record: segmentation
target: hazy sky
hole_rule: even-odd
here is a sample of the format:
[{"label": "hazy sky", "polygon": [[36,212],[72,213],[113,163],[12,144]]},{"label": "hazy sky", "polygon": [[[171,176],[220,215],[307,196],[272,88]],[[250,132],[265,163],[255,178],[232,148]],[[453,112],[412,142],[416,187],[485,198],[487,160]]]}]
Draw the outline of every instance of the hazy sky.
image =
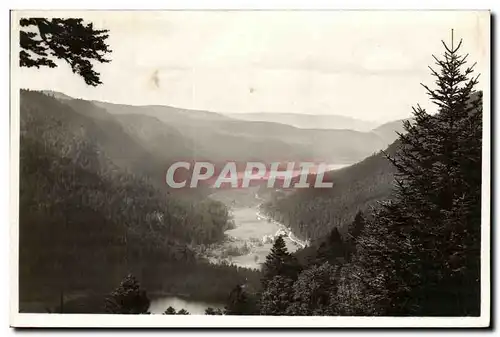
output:
[{"label": "hazy sky", "polygon": [[19,85],[24,88],[57,90],[76,97],[137,105],[158,104],[223,112],[290,112],[314,114],[335,114],[370,120],[385,121],[409,116],[412,104],[421,103],[425,106],[426,96],[420,82],[433,83],[427,66],[433,63],[432,54],[441,54],[443,50],[440,40],[451,41],[451,28],[455,28],[455,36],[464,38],[462,52],[470,54],[470,60],[478,62],[478,71],[488,71],[489,39],[488,12],[425,12],[245,11],[95,12],[26,13],[22,15],[78,17],[94,22],[96,27],[109,29],[112,63],[97,65],[103,84],[97,88],[86,86],[83,80],[72,73],[68,65],[62,62],[57,69],[22,69],[19,73]]}]

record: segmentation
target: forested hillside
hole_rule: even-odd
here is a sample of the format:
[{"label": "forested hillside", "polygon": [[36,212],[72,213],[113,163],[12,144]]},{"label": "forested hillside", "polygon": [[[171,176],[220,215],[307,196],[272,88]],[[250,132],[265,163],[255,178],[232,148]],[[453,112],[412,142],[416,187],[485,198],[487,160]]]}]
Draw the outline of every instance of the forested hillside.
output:
[{"label": "forested hillside", "polygon": [[[387,199],[379,202],[377,206],[365,213],[358,212],[352,221],[337,214],[351,214],[348,208],[363,204],[362,196],[376,196],[375,189],[363,186],[363,193],[353,194],[362,200],[349,207],[336,200],[341,197],[334,192],[319,196],[310,191],[298,192],[268,205],[268,211],[282,218],[302,233],[330,231],[311,247],[303,260],[288,252],[281,238],[276,241],[264,267],[263,288],[253,312],[268,315],[430,316],[480,316],[482,301],[489,299],[481,297],[481,227],[489,225],[481,221],[482,159],[482,93],[475,90],[479,77],[472,75],[473,67],[465,67],[467,57],[460,56],[458,52],[463,42],[452,48],[443,42],[445,48],[444,57],[435,59],[439,69],[430,71],[436,79],[437,89],[423,85],[437,110],[430,113],[418,105],[413,109],[414,121],[404,121],[405,133],[385,152],[386,159],[381,155],[374,156],[357,165],[339,172],[336,178],[354,176],[363,182],[364,167],[383,168],[378,174],[370,175],[368,179],[377,181],[389,178],[395,182],[389,192],[384,187],[378,195]],[[375,164],[378,159],[385,164],[379,166]],[[350,180],[350,185],[356,186],[356,180]],[[340,225],[344,230],[342,234],[336,227]],[[294,212],[290,199],[298,210]],[[389,164],[395,168],[388,171]]]},{"label": "forested hillside", "polygon": [[[58,98],[58,100],[43,100],[43,96],[30,97],[30,101],[26,103],[34,106],[42,100],[48,106],[42,106],[42,109],[47,109],[69,129],[64,131],[70,134],[74,132],[80,132],[80,136],[102,147],[104,154],[117,166],[122,170],[146,178],[157,187],[165,188],[164,176],[168,167],[172,162],[180,160],[191,160],[194,152],[192,144],[178,131],[153,117],[129,114],[116,116],[88,101],[77,99],[63,98],[59,95],[50,94]],[[51,116],[44,113],[36,123],[47,123],[42,118]],[[62,110],[71,108],[71,113],[66,113]]]},{"label": "forested hillside", "polygon": [[386,157],[386,154],[394,155],[400,143],[396,140],[386,151],[375,154],[356,164],[336,171],[332,171],[325,174],[325,180],[333,182],[333,187],[328,189],[300,189],[286,194],[278,192],[272,194],[271,200],[262,206],[267,214],[291,228],[296,235],[303,239],[314,241],[327,235],[334,227],[338,228],[341,232],[345,232],[346,226],[351,222],[358,211],[366,212],[378,202],[388,198],[393,186],[395,168]]},{"label": "forested hillside", "polygon": [[[106,116],[101,113],[92,116],[90,110],[78,105],[88,103],[71,101],[83,114],[55,99],[37,92],[21,91],[20,185],[20,303],[57,298],[62,293],[70,295],[79,290],[103,291],[119,282],[125,274],[133,271],[151,291],[169,291],[174,289],[192,296],[215,298],[223,293],[223,289],[234,284],[234,280],[243,275],[252,280],[254,273],[228,266],[213,267],[196,257],[189,245],[215,242],[223,238],[224,232],[232,223],[225,205],[212,200],[196,201],[192,198],[177,198],[156,188],[145,176],[157,161],[125,132],[120,123],[116,123],[113,116]],[[203,289],[199,284],[203,273]]]},{"label": "forested hillside", "polygon": [[[488,325],[490,317],[490,249],[489,154],[489,131],[483,127],[483,95],[475,65],[488,72],[488,17],[488,13],[420,18],[385,15],[377,28],[344,25],[355,21],[355,15],[345,22],[300,14],[282,19],[289,24],[277,28],[275,19],[239,12],[238,22],[224,15],[174,16],[134,17],[134,29],[128,29],[129,16],[93,14],[97,22],[84,22],[84,18],[52,18],[15,16],[14,25],[19,35],[18,67],[36,72],[20,72],[12,91],[17,94],[18,86],[72,88],[74,95],[114,100],[127,95],[126,102],[159,102],[237,111],[268,110],[343,113],[387,120],[388,116],[412,117],[379,125],[346,116],[293,114],[227,114],[157,105],[136,106],[76,98],[57,92],[20,90],[20,135],[12,133],[14,150],[19,142],[18,285],[18,311],[22,313],[82,313],[186,315],[204,312],[208,315],[442,317],[429,323]],[[408,102],[406,98],[419,96],[410,82],[428,65],[419,63],[434,43],[426,39],[456,21],[464,23],[460,31],[473,39],[462,55],[463,40],[443,43],[442,55],[429,57],[432,85],[421,84],[429,102]],[[184,166],[175,181],[205,173],[198,188],[195,179],[185,188],[174,188],[166,170],[176,161],[216,164],[196,172]],[[303,162],[314,162],[307,177],[282,171],[287,164],[304,167]],[[212,184],[218,175],[226,181],[254,179],[247,187]],[[63,72],[70,71],[91,87],[84,90]],[[39,68],[52,68],[53,78],[45,77]],[[23,325],[29,324],[15,313],[11,321]],[[331,182],[334,186],[310,184],[315,179]],[[392,33],[414,43],[403,46]],[[323,164],[340,170],[320,173]],[[220,29],[231,26],[230,35],[220,35]],[[104,71],[99,67],[111,62],[113,66]]]},{"label": "forested hillside", "polygon": [[[351,163],[356,162],[384,148],[397,138],[396,133],[387,133],[382,136],[372,131],[362,132],[350,129],[303,129],[276,122],[256,121],[244,121],[228,117],[214,112],[183,109],[166,106],[136,106],[94,101],[88,101],[87,104],[92,104],[95,111],[100,110],[105,111],[121,120],[124,115],[137,115],[149,117],[149,121],[158,120],[170,130],[177,130],[182,136],[177,153],[183,158],[189,153],[190,157],[200,160],[209,160],[216,163],[224,163],[229,160],[240,161],[263,161],[268,162],[284,160],[284,155],[287,161],[323,161],[331,163]],[[68,96],[58,93],[48,92],[46,94],[68,102]],[[154,143],[150,135],[142,133],[147,143]],[[141,132],[149,128],[149,123]],[[187,151],[183,154],[182,147]],[[132,133],[138,131],[131,129]]]}]

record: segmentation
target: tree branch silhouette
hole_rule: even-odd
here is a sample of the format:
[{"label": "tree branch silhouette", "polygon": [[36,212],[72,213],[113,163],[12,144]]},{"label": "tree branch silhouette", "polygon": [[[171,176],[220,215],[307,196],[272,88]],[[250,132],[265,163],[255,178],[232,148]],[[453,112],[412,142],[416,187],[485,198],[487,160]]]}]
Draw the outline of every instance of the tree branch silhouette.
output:
[{"label": "tree branch silhouette", "polygon": [[19,20],[21,28],[20,35],[20,67],[34,67],[39,68],[44,66],[55,69],[57,65],[54,61],[58,59],[63,60],[69,64],[73,72],[81,76],[88,85],[95,86],[102,84],[99,73],[94,70],[93,62],[106,63],[112,61],[104,57],[111,51],[106,43],[108,30],[95,30],[92,23],[84,24],[83,19],[77,18],[62,19],[58,18],[49,19],[43,18],[24,18]]}]

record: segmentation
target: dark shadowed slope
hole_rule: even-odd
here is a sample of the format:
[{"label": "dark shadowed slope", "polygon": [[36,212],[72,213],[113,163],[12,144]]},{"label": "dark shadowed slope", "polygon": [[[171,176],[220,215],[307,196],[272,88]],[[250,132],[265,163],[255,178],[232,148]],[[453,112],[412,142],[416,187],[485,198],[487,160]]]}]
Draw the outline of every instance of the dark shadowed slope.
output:
[{"label": "dark shadowed slope", "polygon": [[[361,132],[353,130],[300,129],[289,125],[271,122],[237,120],[217,113],[205,111],[182,109],[165,106],[134,106],[101,102],[77,100],[80,106],[86,105],[86,110],[96,110],[100,114],[116,116],[122,123],[130,122],[132,118],[120,118],[126,115],[138,115],[148,117],[149,121],[141,120],[142,127],[130,125],[125,128],[141,139],[141,144],[149,150],[158,149],[166,145],[160,142],[168,142],[168,146],[180,147],[176,154],[183,155],[181,148],[186,151],[184,157],[209,160],[213,162],[240,161],[321,161],[338,164],[356,162],[384,148],[396,138],[396,134],[385,133],[381,136],[374,132]],[[152,118],[162,122],[150,133],[145,131],[152,127]],[[162,138],[157,136],[164,132],[158,129],[163,127],[172,137]],[[179,137],[173,135],[174,129],[183,137],[174,145],[170,144]]]},{"label": "dark shadowed slope", "polygon": [[111,114],[105,109],[98,106],[91,102],[83,100],[67,100],[63,102],[70,106],[76,111],[97,121],[97,125],[108,133],[116,134],[110,138],[114,141],[122,139],[127,143],[114,144],[126,150],[130,158],[137,158],[137,151],[144,153],[152,157],[152,162],[142,164],[149,166],[156,176],[159,169],[162,173],[161,179],[163,182],[163,174],[170,163],[180,160],[192,160],[195,151],[193,143],[182,135],[177,129],[166,124],[157,118],[145,115],[137,114],[125,114],[115,115]]},{"label": "dark shadowed slope", "polygon": [[[224,301],[228,290],[240,277],[258,281],[257,273],[228,266],[212,266],[195,255],[191,245],[221,241],[229,223],[229,215],[225,206],[212,200],[197,201],[178,198],[172,194],[166,194],[151,184],[144,174],[155,159],[123,129],[113,116],[106,116],[102,111],[94,110],[84,101],[70,101],[75,108],[38,92],[20,91],[20,190],[19,211],[20,254],[19,267],[20,305],[22,311],[39,311],[59,303],[60,298],[103,293],[113,289],[127,273],[133,272],[150,292],[160,291],[187,294],[194,298]],[[94,312],[100,308],[79,310]]]}]

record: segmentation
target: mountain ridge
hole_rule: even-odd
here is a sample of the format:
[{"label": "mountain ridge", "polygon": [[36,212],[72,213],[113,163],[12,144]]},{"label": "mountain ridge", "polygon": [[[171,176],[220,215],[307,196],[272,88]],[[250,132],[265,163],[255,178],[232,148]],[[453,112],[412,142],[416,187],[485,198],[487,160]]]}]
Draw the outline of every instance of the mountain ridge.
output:
[{"label": "mountain ridge", "polygon": [[[41,312],[58,304],[60,299],[71,297],[76,292],[91,295],[108,293],[131,271],[149,291],[180,292],[202,300],[223,302],[235,280],[248,280],[255,286],[259,281],[259,272],[226,265],[212,265],[192,249],[194,245],[218,242],[224,238],[224,232],[232,223],[224,205],[208,198],[203,199],[166,192],[151,183],[147,176],[148,172],[159,172],[163,169],[162,162],[148,151],[124,130],[116,116],[106,114],[90,102],[82,100],[62,101],[35,91],[22,90],[20,94],[20,142],[19,233],[20,247],[19,268],[20,310],[24,312]],[[65,312],[102,312],[101,302],[94,307],[65,308]],[[203,193],[198,189],[192,193]]]},{"label": "mountain ridge", "polygon": [[386,149],[370,156],[359,162],[347,167],[325,173],[325,180],[333,182],[333,187],[329,189],[300,189],[288,194],[278,193],[271,194],[271,199],[264,206],[266,213],[276,220],[291,228],[294,234],[305,240],[311,240],[313,243],[329,234],[334,227],[338,228],[340,232],[344,232],[346,228],[353,220],[358,211],[367,211],[378,202],[389,198],[392,191],[392,186],[396,169],[386,157],[386,153],[393,156],[401,143],[397,140]]},{"label": "mountain ridge", "polygon": [[333,114],[311,114],[289,113],[257,112],[253,113],[230,113],[225,115],[235,119],[250,121],[277,122],[283,124],[290,125],[302,129],[326,129],[337,130],[348,129],[358,131],[367,132],[375,128],[380,125],[380,123],[358,119],[348,116]]},{"label": "mountain ridge", "polygon": [[347,129],[334,130],[330,129],[303,129],[282,123],[259,121],[244,121],[232,118],[216,113],[173,108],[166,106],[153,105],[149,106],[132,106],[120,104],[91,101],[86,101],[116,117],[122,115],[143,115],[155,118],[162,122],[166,128],[175,128],[191,147],[193,158],[203,158],[212,160],[216,162],[237,161],[261,161],[268,162],[285,160],[292,161],[322,161],[331,163],[348,164],[356,162],[386,147],[397,135],[382,136],[372,131],[364,132]]}]

